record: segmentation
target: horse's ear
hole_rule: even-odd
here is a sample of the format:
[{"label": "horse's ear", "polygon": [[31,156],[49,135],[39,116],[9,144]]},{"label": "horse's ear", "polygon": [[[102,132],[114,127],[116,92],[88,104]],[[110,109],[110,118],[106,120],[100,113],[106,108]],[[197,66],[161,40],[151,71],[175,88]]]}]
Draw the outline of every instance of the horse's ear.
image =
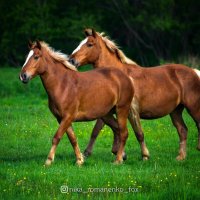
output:
[{"label": "horse's ear", "polygon": [[93,29],[88,28],[84,30],[84,32],[87,37],[90,36],[96,37],[96,35],[97,35],[95,30]]},{"label": "horse's ear", "polygon": [[92,35],[92,29],[88,28],[87,27],[84,31],[84,32],[87,37]]},{"label": "horse's ear", "polygon": [[97,34],[95,30],[93,28],[92,31],[92,36],[95,37],[97,36]]},{"label": "horse's ear", "polygon": [[31,40],[29,40],[28,43],[28,48],[31,49],[33,44]]},{"label": "horse's ear", "polygon": [[41,50],[41,45],[39,40],[36,40],[36,47]]}]

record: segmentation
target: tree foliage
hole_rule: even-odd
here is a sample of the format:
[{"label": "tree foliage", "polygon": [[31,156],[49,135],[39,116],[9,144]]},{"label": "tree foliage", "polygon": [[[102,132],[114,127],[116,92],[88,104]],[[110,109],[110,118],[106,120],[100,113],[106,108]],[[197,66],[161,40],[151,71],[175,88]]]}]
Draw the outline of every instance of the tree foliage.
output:
[{"label": "tree foliage", "polygon": [[159,59],[175,59],[179,56],[188,54],[199,55],[200,51],[200,1],[194,0],[115,0],[107,1],[89,0],[85,1],[77,0],[38,0],[32,1],[22,0],[18,1],[12,0],[0,0],[0,19],[1,23],[0,28],[0,62],[1,66],[7,64],[14,66],[20,66],[24,61],[24,56],[27,51],[27,43],[28,39],[40,39],[50,43],[50,45],[67,53],[70,54],[72,51],[84,37],[82,32],[85,27],[92,27],[101,32],[105,32],[120,45],[129,57],[144,65],[158,64]]}]

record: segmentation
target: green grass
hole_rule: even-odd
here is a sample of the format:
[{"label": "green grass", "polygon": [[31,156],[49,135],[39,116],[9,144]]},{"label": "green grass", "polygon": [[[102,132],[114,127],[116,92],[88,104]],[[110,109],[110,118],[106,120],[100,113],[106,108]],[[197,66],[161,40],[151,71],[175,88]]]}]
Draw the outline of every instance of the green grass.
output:
[{"label": "green grass", "polygon": [[[150,160],[145,162],[141,160],[140,149],[135,137],[129,125],[129,136],[126,147],[128,159],[123,165],[116,166],[111,163],[115,158],[111,153],[112,137],[112,133],[108,127],[104,128],[98,138],[95,145],[93,155],[85,161],[84,165],[80,168],[75,165],[75,157],[71,146],[66,136],[63,137],[57,149],[55,161],[50,167],[45,167],[44,163],[51,146],[51,140],[58,126],[56,121],[50,112],[47,106],[47,98],[39,78],[36,78],[27,85],[22,84],[18,79],[18,74],[21,69],[14,69],[4,68],[0,70],[0,138],[1,143],[0,156],[0,169],[1,177],[0,182],[1,188],[0,199],[64,199],[137,199],[200,199],[200,152],[196,151],[197,141],[197,130],[194,123],[186,112],[184,118],[189,129],[187,149],[187,160],[180,162],[176,161],[178,149],[178,136],[174,127],[173,127],[169,117],[167,117],[157,120],[148,121],[142,120],[143,129],[144,129],[146,142],[151,154]],[[83,122],[81,123],[74,123],[74,129],[82,152],[87,145],[94,122]],[[109,188],[117,192],[95,192],[95,188]],[[69,188],[67,193],[61,193],[60,188],[64,185]],[[75,192],[76,187],[85,192]],[[86,192],[89,188],[93,188],[93,192]],[[131,192],[129,188],[133,191],[137,189],[137,192]]]}]

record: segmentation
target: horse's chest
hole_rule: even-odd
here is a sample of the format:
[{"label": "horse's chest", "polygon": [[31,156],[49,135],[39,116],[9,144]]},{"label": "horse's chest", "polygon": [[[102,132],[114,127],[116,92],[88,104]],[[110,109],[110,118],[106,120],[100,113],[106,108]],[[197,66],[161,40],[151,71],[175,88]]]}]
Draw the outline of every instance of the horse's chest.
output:
[{"label": "horse's chest", "polygon": [[59,116],[60,118],[61,114],[59,107],[60,107],[58,103],[54,101],[53,102],[50,98],[49,100],[49,108],[54,115],[55,116]]}]

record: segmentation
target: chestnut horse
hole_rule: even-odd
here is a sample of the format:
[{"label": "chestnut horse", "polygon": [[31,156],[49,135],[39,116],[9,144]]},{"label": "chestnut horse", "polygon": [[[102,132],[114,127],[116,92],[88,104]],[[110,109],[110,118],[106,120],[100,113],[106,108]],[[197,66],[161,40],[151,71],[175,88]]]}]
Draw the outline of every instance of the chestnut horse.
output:
[{"label": "chestnut horse", "polygon": [[54,159],[56,148],[64,133],[66,132],[75,152],[76,158],[76,163],[79,165],[83,164],[84,159],[81,153],[74,133],[72,127],[72,122],[77,121],[86,121],[101,118],[108,126],[110,120],[114,121],[113,112],[116,113],[117,119],[117,127],[115,127],[119,132],[119,150],[118,150],[115,163],[121,163],[123,159],[122,156],[128,134],[126,125],[131,103],[134,95],[134,90],[130,79],[121,71],[115,68],[103,68],[88,72],[77,72],[76,67],[70,64],[67,60],[65,55],[55,51],[45,43],[37,41],[29,44],[30,51],[23,67],[20,73],[20,78],[23,83],[27,83],[35,76],[39,75],[48,95],[49,105],[50,110],[56,118],[60,125],[52,141],[52,146],[50,152],[46,161],[46,165],[50,165]]},{"label": "chestnut horse", "polygon": [[[198,144],[197,149],[200,150],[200,71],[196,70],[180,64],[168,64],[156,67],[146,68],[140,66],[125,56],[123,52],[118,48],[116,44],[107,37],[91,29],[85,29],[85,33],[86,37],[74,51],[70,57],[69,61],[78,67],[87,64],[92,64],[94,68],[100,68],[103,66],[113,66],[125,72],[134,82],[135,94],[137,101],[137,107],[141,118],[146,119],[154,119],[162,117],[169,114],[173,124],[176,128],[180,138],[179,153],[176,160],[181,160],[185,159],[186,155],[187,128],[183,120],[182,115],[183,110],[185,107],[195,122],[198,130]],[[93,144],[101,129],[104,125],[103,121],[99,119],[95,126],[89,143],[85,151],[85,155],[91,155]],[[142,132],[136,132],[136,137],[140,143],[144,141],[144,137]]]}]

